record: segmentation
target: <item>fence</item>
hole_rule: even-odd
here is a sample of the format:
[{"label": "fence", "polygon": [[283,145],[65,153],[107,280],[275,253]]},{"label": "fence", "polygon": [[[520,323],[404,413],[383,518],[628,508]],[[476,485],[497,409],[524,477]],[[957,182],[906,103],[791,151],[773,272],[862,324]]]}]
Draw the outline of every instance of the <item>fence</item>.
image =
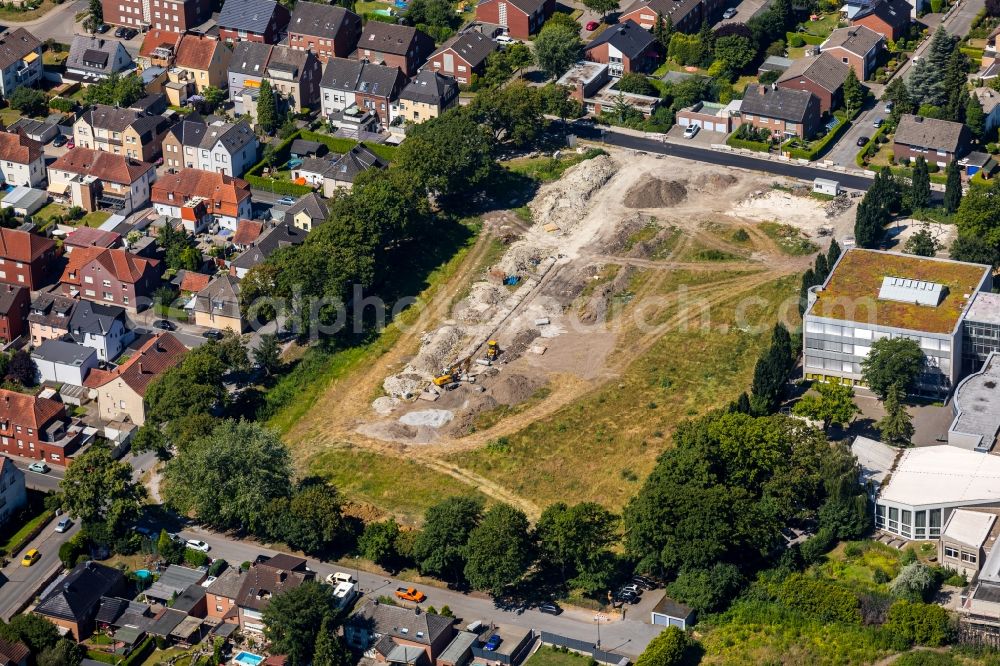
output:
[{"label": "fence", "polygon": [[567,648],[574,651],[589,654],[598,662],[609,664],[626,664],[630,662],[629,658],[623,655],[598,649],[595,644],[580,640],[562,636],[543,631],[540,634],[542,643]]}]

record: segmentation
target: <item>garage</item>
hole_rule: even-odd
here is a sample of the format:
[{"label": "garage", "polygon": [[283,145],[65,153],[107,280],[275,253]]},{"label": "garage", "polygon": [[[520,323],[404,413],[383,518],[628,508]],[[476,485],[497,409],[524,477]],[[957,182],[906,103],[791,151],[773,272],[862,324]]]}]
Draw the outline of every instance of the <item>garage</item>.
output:
[{"label": "garage", "polygon": [[664,595],[664,596],[651,611],[651,617],[650,622],[655,626],[675,626],[683,630],[694,623],[695,619],[695,614],[693,609]]},{"label": "garage", "polygon": [[717,131],[716,129],[716,125],[714,122],[706,121],[704,124],[704,129],[707,131]]}]

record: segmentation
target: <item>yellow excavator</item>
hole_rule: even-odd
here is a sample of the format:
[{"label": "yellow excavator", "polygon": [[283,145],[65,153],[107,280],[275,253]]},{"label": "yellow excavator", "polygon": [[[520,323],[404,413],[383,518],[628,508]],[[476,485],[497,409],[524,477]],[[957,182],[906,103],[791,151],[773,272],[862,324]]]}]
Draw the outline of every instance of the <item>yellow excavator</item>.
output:
[{"label": "yellow excavator", "polygon": [[463,374],[467,373],[472,361],[471,356],[465,359],[457,362],[449,368],[445,369],[443,374],[434,378],[433,383],[439,387],[445,386],[453,383],[459,380]]},{"label": "yellow excavator", "polygon": [[487,342],[486,359],[492,361],[496,360],[499,355],[500,351],[499,345],[497,340],[490,340]]}]

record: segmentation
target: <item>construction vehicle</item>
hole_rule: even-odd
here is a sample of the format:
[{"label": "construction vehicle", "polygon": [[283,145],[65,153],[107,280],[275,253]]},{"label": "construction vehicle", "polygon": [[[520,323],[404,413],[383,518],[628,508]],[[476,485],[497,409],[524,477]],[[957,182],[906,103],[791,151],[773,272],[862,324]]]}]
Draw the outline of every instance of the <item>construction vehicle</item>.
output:
[{"label": "construction vehicle", "polygon": [[448,386],[461,380],[468,372],[472,359],[469,357],[455,363],[449,367],[444,368],[443,373],[433,379],[434,385],[440,387]]},{"label": "construction vehicle", "polygon": [[486,359],[492,361],[496,360],[499,355],[500,351],[499,345],[496,340],[490,340],[487,342]]}]

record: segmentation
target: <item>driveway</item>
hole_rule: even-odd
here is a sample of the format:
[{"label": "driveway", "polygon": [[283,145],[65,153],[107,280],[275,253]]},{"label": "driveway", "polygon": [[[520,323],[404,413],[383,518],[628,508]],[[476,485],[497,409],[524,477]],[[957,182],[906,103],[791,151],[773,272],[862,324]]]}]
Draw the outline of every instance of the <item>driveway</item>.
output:
[{"label": "driveway", "polygon": [[828,152],[824,159],[832,161],[836,164],[848,167],[856,167],[855,159],[857,152],[862,149],[857,145],[859,137],[871,137],[877,129],[872,125],[877,118],[885,118],[887,114],[884,109],[884,103],[869,98],[867,105],[844,134]]},{"label": "driveway", "polygon": [[75,15],[87,9],[88,4],[87,0],[74,0],[55,7],[42,17],[23,22],[13,21],[6,21],[2,23],[4,28],[24,27],[34,34],[39,40],[43,42],[50,38],[60,43],[69,45],[77,32],[82,32],[75,20]]},{"label": "driveway", "polygon": [[[728,23],[746,23],[752,18],[770,6],[772,0],[743,0],[734,7],[737,9],[736,15],[729,19],[723,19],[714,25],[715,30]],[[725,7],[733,6],[731,2],[726,2]]]}]

